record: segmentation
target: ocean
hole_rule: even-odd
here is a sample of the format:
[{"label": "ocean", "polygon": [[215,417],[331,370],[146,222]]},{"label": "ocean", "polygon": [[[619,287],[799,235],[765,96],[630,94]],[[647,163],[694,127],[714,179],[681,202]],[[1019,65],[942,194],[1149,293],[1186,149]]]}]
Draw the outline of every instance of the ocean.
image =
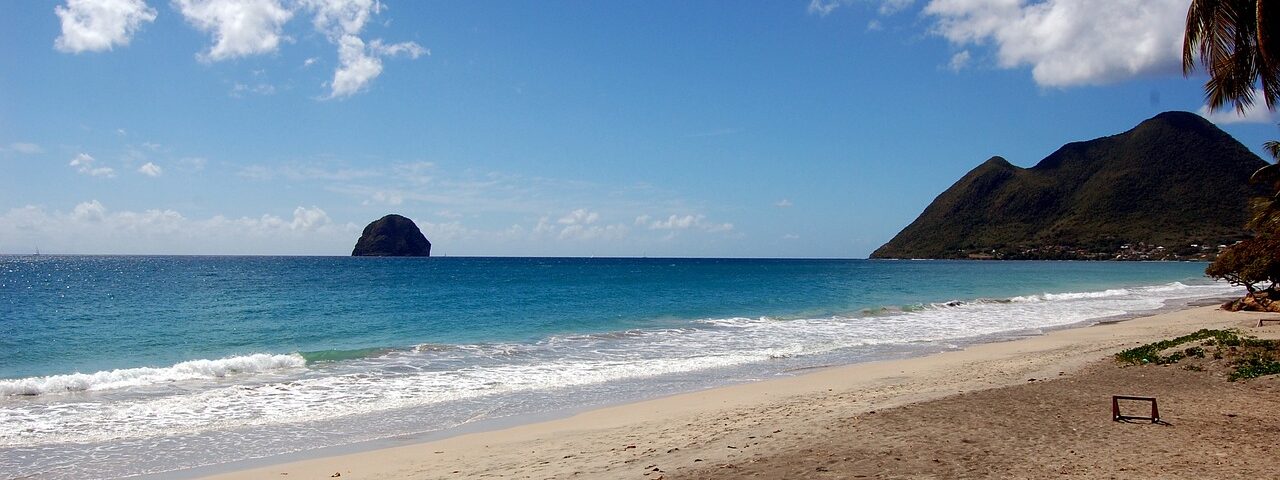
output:
[{"label": "ocean", "polygon": [[565,414],[580,409],[797,373],[811,368],[925,354],[1062,327],[1151,312],[1238,293],[1236,288],[1204,278],[1202,263],[1029,262],[703,259],[0,256],[0,477],[105,478],[176,471],[374,441],[444,435],[474,426]]}]

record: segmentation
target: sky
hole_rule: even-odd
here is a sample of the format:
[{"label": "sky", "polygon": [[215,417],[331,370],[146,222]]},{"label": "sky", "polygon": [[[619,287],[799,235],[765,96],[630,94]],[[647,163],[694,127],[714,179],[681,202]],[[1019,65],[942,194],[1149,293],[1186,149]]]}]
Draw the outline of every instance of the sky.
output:
[{"label": "sky", "polygon": [[928,203],[962,175],[995,154],[1027,168],[1066,143],[1119,133],[1164,110],[1198,111],[1253,150],[1280,134],[1272,111],[1208,112],[1203,107],[1203,73],[1183,76],[1180,65],[1181,32],[1189,0],[909,0],[452,2],[389,0],[67,0],[5,2],[0,19],[0,253],[347,255],[366,224],[390,212],[413,218],[432,242],[434,255],[556,256],[864,257],[913,220]]}]

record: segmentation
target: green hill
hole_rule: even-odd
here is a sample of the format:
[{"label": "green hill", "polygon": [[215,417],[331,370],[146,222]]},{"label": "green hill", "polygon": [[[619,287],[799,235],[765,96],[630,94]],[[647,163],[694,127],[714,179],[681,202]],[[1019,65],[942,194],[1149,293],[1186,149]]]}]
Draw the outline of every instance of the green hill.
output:
[{"label": "green hill", "polygon": [[992,255],[998,258],[1078,258],[1082,252],[1096,252],[1091,258],[1112,258],[1125,244],[1160,246],[1186,251],[1193,244],[1216,246],[1243,238],[1249,196],[1254,193],[1246,179],[1265,162],[1225,132],[1194,113],[1166,111],[1121,134],[1063,146],[1031,168],[1019,168],[996,156],[975,168],[936,198],[915,221],[870,256],[874,258],[961,258]]}]

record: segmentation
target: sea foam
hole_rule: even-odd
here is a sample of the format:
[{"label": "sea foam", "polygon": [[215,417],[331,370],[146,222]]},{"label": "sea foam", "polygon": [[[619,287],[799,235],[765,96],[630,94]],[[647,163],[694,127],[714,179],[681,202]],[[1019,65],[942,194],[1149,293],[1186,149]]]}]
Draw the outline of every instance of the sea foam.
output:
[{"label": "sea foam", "polygon": [[265,372],[272,370],[304,367],[306,362],[302,356],[294,354],[284,355],[255,354],[212,360],[204,359],[181,362],[168,367],[146,367],[110,370],[86,374],[78,373],[6,380],[0,380],[0,396],[37,395],[56,393],[105,390],[197,379],[222,378],[233,374]]}]

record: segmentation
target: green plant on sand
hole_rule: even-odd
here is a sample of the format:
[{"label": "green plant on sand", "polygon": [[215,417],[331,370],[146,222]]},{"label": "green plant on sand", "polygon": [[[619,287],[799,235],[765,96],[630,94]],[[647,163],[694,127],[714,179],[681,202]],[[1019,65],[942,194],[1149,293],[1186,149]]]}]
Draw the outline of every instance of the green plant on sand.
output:
[{"label": "green plant on sand", "polygon": [[[1263,339],[1241,334],[1235,330],[1203,329],[1193,333],[1124,350],[1115,355],[1116,360],[1122,364],[1139,365],[1165,365],[1174,364],[1189,358],[1204,359],[1208,353],[1204,347],[1213,347],[1212,359],[1226,359],[1231,368],[1227,378],[1232,381],[1280,373],[1280,341]],[[1184,370],[1199,371],[1204,370],[1202,365],[1184,365]],[[1189,347],[1174,351],[1176,347],[1197,342]]]}]

